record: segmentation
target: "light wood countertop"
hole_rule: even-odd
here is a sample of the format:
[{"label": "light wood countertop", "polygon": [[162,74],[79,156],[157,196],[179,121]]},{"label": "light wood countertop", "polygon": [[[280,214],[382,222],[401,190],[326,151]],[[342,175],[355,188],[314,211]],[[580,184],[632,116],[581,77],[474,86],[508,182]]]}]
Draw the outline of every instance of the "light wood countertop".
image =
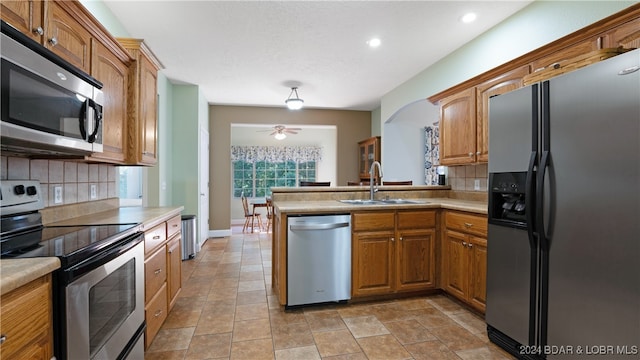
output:
[{"label": "light wood countertop", "polygon": [[46,257],[44,258],[10,259],[4,259],[0,260],[0,295],[3,295],[38,278],[48,274],[54,271],[60,267],[60,262],[58,258],[54,257]]},{"label": "light wood countertop", "polygon": [[405,209],[425,209],[425,208],[457,210],[481,214],[487,214],[487,203],[482,201],[477,201],[446,198],[420,198],[412,199],[408,198],[405,200],[413,200],[419,203],[411,204],[374,204],[370,205],[352,204],[344,203],[337,200],[293,201],[274,201],[274,206],[276,213],[298,214],[348,212],[364,210]]}]

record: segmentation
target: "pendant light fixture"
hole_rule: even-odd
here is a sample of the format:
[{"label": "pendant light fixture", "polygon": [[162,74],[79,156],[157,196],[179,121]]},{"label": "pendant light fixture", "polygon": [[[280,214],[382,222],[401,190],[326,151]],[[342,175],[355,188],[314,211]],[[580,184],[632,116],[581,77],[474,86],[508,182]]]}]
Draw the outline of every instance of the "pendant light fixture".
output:
[{"label": "pendant light fixture", "polygon": [[[285,102],[285,103],[290,110],[297,110],[302,108],[303,106],[304,100],[300,99],[297,91],[298,87],[291,87],[291,92],[288,98]],[[291,97],[295,94],[295,97]]]}]

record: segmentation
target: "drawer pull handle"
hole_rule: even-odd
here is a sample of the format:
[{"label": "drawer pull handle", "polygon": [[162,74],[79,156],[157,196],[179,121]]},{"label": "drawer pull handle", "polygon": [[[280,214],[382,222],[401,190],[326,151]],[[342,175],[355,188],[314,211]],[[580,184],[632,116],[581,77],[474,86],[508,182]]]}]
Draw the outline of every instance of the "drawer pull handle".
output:
[{"label": "drawer pull handle", "polygon": [[177,224],[173,224],[172,227],[178,227],[178,225]]},{"label": "drawer pull handle", "polygon": [[162,314],[162,310],[157,310],[154,315],[155,318],[156,316],[156,318],[160,316]]},{"label": "drawer pull handle", "polygon": [[155,275],[157,275],[161,273],[163,271],[160,269],[156,269],[154,272]]},{"label": "drawer pull handle", "polygon": [[155,235],[154,237],[153,235],[153,240],[157,240],[161,238],[161,236],[159,235]]},{"label": "drawer pull handle", "polygon": [[471,228],[473,225],[474,224],[468,223],[465,222],[464,225],[466,228]]},{"label": "drawer pull handle", "polygon": [[2,345],[7,339],[6,335],[2,334],[0,337],[0,345]]}]

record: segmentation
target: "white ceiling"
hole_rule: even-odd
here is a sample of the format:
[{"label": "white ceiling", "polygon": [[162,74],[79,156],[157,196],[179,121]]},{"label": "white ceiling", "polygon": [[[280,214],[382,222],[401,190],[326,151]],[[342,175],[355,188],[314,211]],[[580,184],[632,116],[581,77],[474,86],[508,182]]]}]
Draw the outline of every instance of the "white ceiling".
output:
[{"label": "white ceiling", "polygon": [[[143,39],[164,65],[163,73],[175,84],[197,84],[210,104],[262,106],[283,106],[292,86],[297,86],[306,107],[370,111],[378,107],[382,96],[445,56],[527,5],[532,1],[160,1],[156,0],[138,1],[103,0],[132,37]],[[478,18],[473,24],[463,24],[458,19],[469,11],[477,13]],[[379,37],[383,44],[374,50],[365,44],[371,37]]]}]

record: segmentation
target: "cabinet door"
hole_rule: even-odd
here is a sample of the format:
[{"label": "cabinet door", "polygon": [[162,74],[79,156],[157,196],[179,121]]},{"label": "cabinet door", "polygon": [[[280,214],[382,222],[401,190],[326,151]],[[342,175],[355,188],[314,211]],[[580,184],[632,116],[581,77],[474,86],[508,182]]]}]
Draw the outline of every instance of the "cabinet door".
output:
[{"label": "cabinet door", "polygon": [[456,165],[474,163],[476,159],[476,106],[475,87],[474,87],[441,100],[440,105],[440,161],[441,165]]},{"label": "cabinet door", "polygon": [[95,51],[92,57],[92,75],[97,79],[103,83],[104,103],[104,117],[102,122],[103,130],[102,138],[103,142],[103,153],[93,153],[92,158],[113,163],[124,163],[126,157],[127,127],[127,106],[128,102],[127,93],[128,75],[129,71],[128,66],[121,61],[106,47],[102,43],[96,42]]},{"label": "cabinet door", "polygon": [[153,255],[149,256],[145,259],[145,302],[148,303],[161,287],[166,284],[167,276],[166,244],[159,248]]},{"label": "cabinet door", "polygon": [[435,288],[435,264],[434,257],[435,235],[435,229],[430,230],[411,230],[399,231],[397,244],[398,248],[397,255],[397,290],[421,290]]},{"label": "cabinet door", "polygon": [[179,292],[181,288],[181,277],[182,279],[181,268],[182,257],[181,250],[181,233],[170,239],[167,245],[167,267],[168,297],[169,311],[173,308]]},{"label": "cabinet door", "polygon": [[352,292],[354,297],[361,296],[385,294],[393,292],[394,286],[393,282],[394,254],[393,247],[395,240],[393,231],[381,231],[379,232],[367,232],[353,233],[353,243],[352,266],[353,270],[352,275]]},{"label": "cabinet door", "polygon": [[563,49],[561,49],[550,54],[534,60],[531,64],[531,72],[533,73],[555,64],[561,65],[564,63],[577,56],[585,54],[599,49],[597,37],[592,39],[588,39]]},{"label": "cabinet door", "polygon": [[467,236],[464,234],[448,230],[445,233],[444,246],[446,247],[445,256],[445,290],[459,299],[466,300],[468,290],[468,259]]},{"label": "cabinet door", "polygon": [[640,48],[640,18],[637,18],[621,25],[608,32],[604,37],[603,46],[605,48],[613,48],[622,47],[626,49]]},{"label": "cabinet door", "polygon": [[56,2],[48,1],[48,17],[45,33],[46,41],[43,45],[73,65],[87,73],[90,73],[90,58],[91,36],[88,31]]},{"label": "cabinet door", "polygon": [[140,74],[140,83],[141,87],[140,92],[141,109],[140,118],[140,149],[141,163],[151,165],[156,164],[157,160],[157,80],[157,70],[154,65],[143,56],[140,59],[141,63]]},{"label": "cabinet door", "polygon": [[18,30],[31,38],[38,43],[42,43],[44,31],[44,26],[43,22],[44,16],[44,2],[40,0],[31,0],[9,1],[3,0],[0,4],[0,12],[2,20],[10,24]]},{"label": "cabinet door", "polygon": [[527,65],[513,70],[494,79],[492,79],[477,86],[477,104],[477,116],[476,120],[477,126],[477,145],[476,154],[478,162],[488,162],[489,128],[489,98],[493,96],[502,94],[523,87],[523,77],[529,73],[529,66]]},{"label": "cabinet door", "polygon": [[487,269],[487,240],[479,237],[469,236],[470,264],[469,303],[478,310],[484,313],[486,306],[486,277]]}]

